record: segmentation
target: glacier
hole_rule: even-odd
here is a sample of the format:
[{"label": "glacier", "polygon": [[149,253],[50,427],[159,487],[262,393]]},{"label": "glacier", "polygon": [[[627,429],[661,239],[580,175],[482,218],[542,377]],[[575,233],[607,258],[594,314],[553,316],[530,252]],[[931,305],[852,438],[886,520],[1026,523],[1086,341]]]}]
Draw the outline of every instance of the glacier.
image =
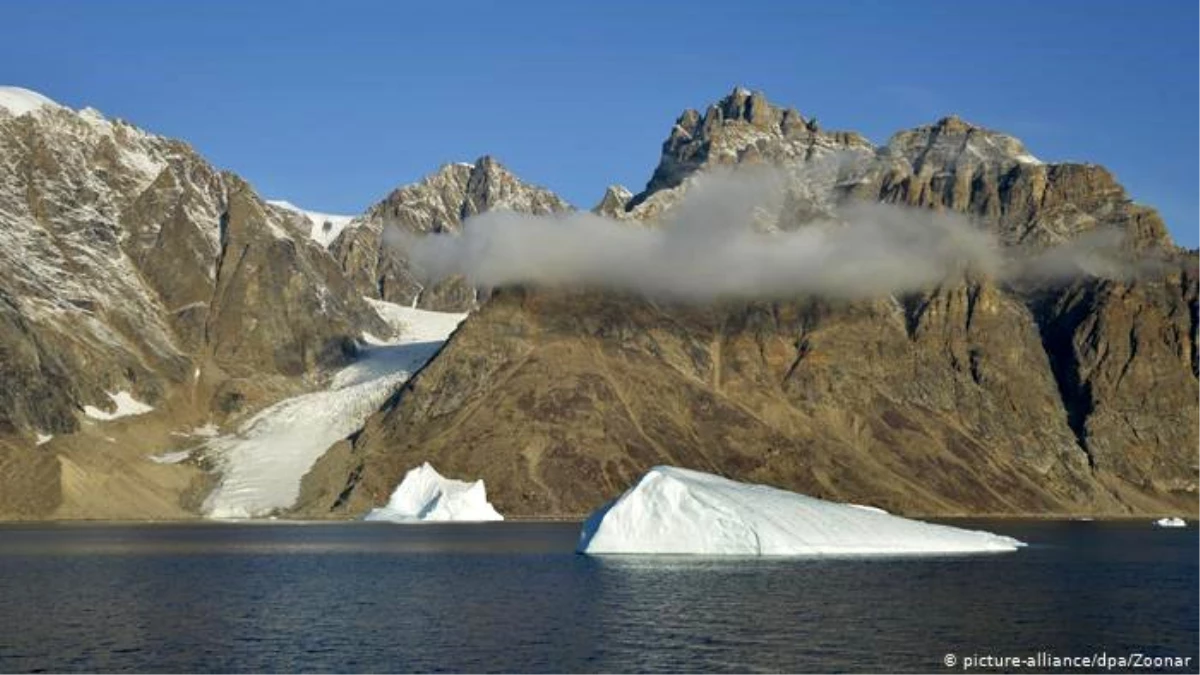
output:
[{"label": "glacier", "polygon": [[419,467],[409,470],[384,507],[373,509],[363,519],[369,521],[385,521],[402,523],[428,521],[500,521],[504,519],[487,500],[486,489],[481,479],[470,483],[443,477],[426,461]]},{"label": "glacier", "polygon": [[399,337],[385,340],[365,333],[361,358],[334,374],[327,389],[286,399],[262,410],[232,433],[207,439],[204,452],[220,472],[221,479],[202,505],[203,514],[214,519],[241,519],[262,517],[293,506],[299,495],[301,480],[330,446],[361,429],[365,422],[408,378],[432,358],[466,315],[414,309],[366,298],[382,319],[391,325]]},{"label": "glacier", "polygon": [[743,483],[703,472],[660,465],[649,470],[631,489],[593,514],[584,525],[576,551],[586,554],[680,554],[756,556],[846,556],[979,553],[1014,551],[1025,544],[1011,537],[912,520],[853,505],[834,503],[767,486]]}]

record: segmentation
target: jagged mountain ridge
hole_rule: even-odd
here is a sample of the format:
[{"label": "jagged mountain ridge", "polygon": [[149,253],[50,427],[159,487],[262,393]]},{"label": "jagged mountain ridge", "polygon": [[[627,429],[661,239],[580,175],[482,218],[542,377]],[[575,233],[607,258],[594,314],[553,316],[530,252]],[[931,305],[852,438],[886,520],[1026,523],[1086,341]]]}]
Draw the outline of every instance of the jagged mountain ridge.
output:
[{"label": "jagged mountain ridge", "polygon": [[1152,255],[1156,271],[1126,279],[1088,279],[1019,287],[970,273],[919,293],[850,303],[794,298],[706,307],[673,306],[621,294],[544,289],[502,291],[463,325],[438,358],[364,428],[351,447],[330,458],[308,487],[305,514],[356,513],[377,505],[407,467],[427,460],[452,473],[483,477],[499,510],[516,515],[582,514],[613,497],[653,464],[674,464],[914,514],[1195,512],[1197,427],[1196,328],[1196,256],[1175,247],[1156,211],[1133,203],[1108,171],[1090,164],[1043,164],[1014,138],[951,118],[896,135],[880,149],[852,132],[827,132],[793,110],[774,107],[760,94],[738,89],[702,114],[687,110],[670,130],[660,163],[644,191],[632,197],[610,188],[596,212],[651,224],[676,204],[698,174],[717,166],[762,162],[782,164],[791,175],[787,216],[794,222],[824,216],[851,199],[961,212],[1009,246],[1041,248],[1106,227],[1123,232],[1129,255]]},{"label": "jagged mountain ridge", "polygon": [[1130,247],[1176,250],[1162,221],[1152,208],[1134,204],[1109,171],[1095,164],[1045,163],[1035,157],[1015,137],[974,125],[952,115],[933,124],[895,133],[884,146],[877,147],[855,132],[825,131],[794,109],[775,107],[760,93],[738,88],[703,113],[688,109],[677,120],[662,148],[662,158],[645,189],[625,202],[625,216],[650,221],[677,202],[695,173],[718,166],[768,162],[804,172],[793,179],[793,209],[807,210],[808,217],[830,214],[832,207],[848,198],[964,212],[995,234],[1002,243],[1044,246],[1061,242],[1104,225],[1128,233]]},{"label": "jagged mountain ridge", "polygon": [[472,164],[462,163],[448,164],[416,183],[398,188],[349,225],[331,245],[331,250],[361,294],[394,303],[442,311],[465,311],[477,305],[477,290],[461,278],[448,279],[425,288],[420,270],[414,270],[402,253],[385,244],[385,232],[389,227],[419,235],[448,232],[457,234],[467,218],[485,211],[500,209],[540,215],[571,210],[571,206],[549,190],[525,183],[490,156],[484,156]]}]

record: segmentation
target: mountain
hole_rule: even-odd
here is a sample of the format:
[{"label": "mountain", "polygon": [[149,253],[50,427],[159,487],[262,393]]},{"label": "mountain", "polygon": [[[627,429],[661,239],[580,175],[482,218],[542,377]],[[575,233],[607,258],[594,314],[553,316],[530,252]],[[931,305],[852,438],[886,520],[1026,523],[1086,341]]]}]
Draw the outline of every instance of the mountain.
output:
[{"label": "mountain", "polygon": [[76,112],[29,91],[5,88],[0,96],[0,226],[6,234],[0,255],[0,443],[0,517],[183,515],[180,494],[202,489],[208,478],[200,466],[167,466],[146,461],[146,453],[182,442],[169,434],[235,417],[302,388],[321,370],[349,362],[363,331],[386,334],[389,328],[363,300],[335,262],[311,237],[308,222],[265,204],[242,178],[213,168],[184,143],[154,135],[89,109]]},{"label": "mountain", "polygon": [[[0,87],[0,225],[7,234],[0,260],[0,518],[166,518],[287,512],[308,517],[354,517],[385,503],[406,470],[428,461],[450,475],[484,479],[496,508],[507,516],[563,516],[589,513],[655,464],[671,464],[909,514],[1132,514],[1197,512],[1197,258],[1175,246],[1154,209],[1134,203],[1111,174],[1098,165],[1043,163],[1013,137],[952,117],[897,134],[880,147],[854,132],[825,130],[815,119],[739,88],[702,112],[686,110],[669,130],[659,164],[640,194],[612,185],[592,211],[638,227],[657,227],[701,179],[725,166],[780,165],[787,194],[777,212],[762,214],[766,228],[803,228],[856,200],[958,213],[987,230],[1010,252],[1052,252],[1052,246],[1088,244],[1116,230],[1126,272],[1011,278],[963,268],[920,290],[853,301],[795,295],[689,305],[598,289],[474,288],[464,277],[428,285],[393,238],[460,231],[467,217],[495,208],[544,215],[572,209],[550,191],[525,183],[490,157],[444,167],[351,218],[263,200],[244,179],[213,167],[187,145],[88,110],[73,111],[29,90]],[[469,317],[433,313],[429,310],[474,310]]]},{"label": "mountain", "polygon": [[652,225],[675,206],[700,175],[722,165],[781,163],[789,179],[782,221],[800,223],[832,214],[839,205],[860,199],[964,214],[1012,251],[1038,251],[1114,229],[1122,234],[1123,255],[1138,272],[1123,277],[1009,280],[966,269],[921,292],[853,301],[800,296],[700,305],[674,304],[608,291],[503,288],[465,322],[433,362],[406,385],[341,452],[327,454],[304,482],[304,516],[355,515],[382,504],[406,470],[427,460],[450,474],[484,479],[498,511],[514,516],[581,515],[615,497],[651,466],[665,463],[773,485],[830,500],[868,503],[905,514],[1138,514],[1197,510],[1197,258],[1175,246],[1155,210],[1132,202],[1110,173],[1096,165],[1042,162],[1013,137],[951,117],[896,135],[879,148],[854,132],[825,131],[816,120],[771,104],[762,94],[738,89],[703,112],[686,110],[671,128],[658,165],[643,192],[633,196],[611,188],[595,212]]},{"label": "mountain", "polygon": [[[401,308],[373,298],[409,299],[420,292],[393,280],[398,260],[382,241],[387,225],[415,232],[457,230],[465,217],[496,207],[542,213],[570,208],[549,191],[527,185],[488,156],[471,165],[450,165],[416,185],[400,188],[358,218],[304,210],[287,201],[264,201],[241,177],[214,168],[185,143],[155,135],[91,109],[74,111],[30,90],[0,86],[0,225],[8,235],[0,254],[0,475],[0,518],[185,518],[205,514],[264,515],[289,505],[301,477],[316,457],[361,426],[362,420],[429,359],[462,316]],[[439,285],[423,296],[422,305],[472,305],[476,291],[459,281]]]},{"label": "mountain", "polygon": [[413,270],[401,252],[385,244],[385,232],[390,228],[418,235],[446,232],[460,232],[465,219],[485,211],[503,209],[532,214],[546,214],[570,210],[570,205],[548,190],[525,183],[491,157],[484,155],[473,164],[459,163],[446,165],[417,183],[398,188],[349,225],[330,247],[345,272],[362,295],[394,303],[442,311],[465,311],[477,305],[477,290],[460,278],[446,280],[427,289],[422,285],[419,270]]}]

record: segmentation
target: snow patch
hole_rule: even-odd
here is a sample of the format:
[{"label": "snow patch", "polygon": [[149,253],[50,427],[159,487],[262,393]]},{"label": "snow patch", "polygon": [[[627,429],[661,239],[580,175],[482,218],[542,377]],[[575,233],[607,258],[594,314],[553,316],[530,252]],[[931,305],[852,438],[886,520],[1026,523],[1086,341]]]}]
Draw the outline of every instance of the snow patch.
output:
[{"label": "snow patch", "polygon": [[1156,520],[1153,524],[1158,527],[1177,528],[1186,527],[1186,522],[1184,519],[1177,517],[1167,517]]},{"label": "snow patch", "polygon": [[618,499],[593,514],[585,523],[577,551],[588,554],[679,554],[769,556],[841,556],[972,553],[1013,551],[1025,544],[1008,537],[906,519],[851,505],[834,503],[766,486],[742,483],[705,473],[673,467],[654,467]]},{"label": "snow patch", "polygon": [[88,417],[99,420],[108,421],[128,416],[140,415],[153,411],[153,407],[136,399],[128,391],[120,391],[116,393],[106,393],[113,402],[115,409],[112,413],[89,405],[83,406],[83,411]]},{"label": "snow patch", "polygon": [[207,498],[202,511],[212,518],[253,518],[291,507],[298,497],[301,479],[330,446],[354,433],[415,372],[431,358],[465,315],[415,310],[375,301],[376,311],[397,319],[399,337],[392,340],[376,340],[362,349],[359,360],[336,373],[327,389],[287,399],[261,411],[233,433],[208,440],[206,454],[214,459],[222,475],[221,482]]},{"label": "snow patch", "polygon": [[175,431],[171,432],[171,436],[184,437],[214,438],[220,435],[219,429],[216,424],[210,422],[206,424],[183,432]]},{"label": "snow patch", "polygon": [[304,216],[311,223],[310,237],[326,249],[348,225],[354,220],[354,216],[331,214],[307,210],[293,204],[285,200],[268,200],[267,203],[272,205]]},{"label": "snow patch", "polygon": [[363,518],[368,521],[409,522],[432,521],[500,521],[504,519],[487,500],[486,489],[482,480],[468,482],[442,477],[427,461],[419,467],[409,470],[384,507],[373,509]]},{"label": "snow patch", "polygon": [[192,436],[212,438],[219,435],[219,429],[216,424],[210,422],[202,426],[193,428],[188,434]]},{"label": "snow patch", "polygon": [[1045,163],[1032,154],[1026,153],[1022,153],[1015,156],[1016,161],[1027,164],[1038,165],[1042,165]]},{"label": "snow patch", "polygon": [[159,464],[178,464],[190,458],[192,450],[183,450],[181,451],[166,453],[159,455],[152,455],[146,456],[153,462]]},{"label": "snow patch", "polygon": [[36,445],[40,446],[48,442],[54,438],[54,436],[49,434],[43,434],[40,432],[36,432]]},{"label": "snow patch", "polygon": [[20,116],[43,107],[64,107],[51,99],[37,92],[24,88],[12,86],[0,86],[0,107],[6,110],[14,116]]}]

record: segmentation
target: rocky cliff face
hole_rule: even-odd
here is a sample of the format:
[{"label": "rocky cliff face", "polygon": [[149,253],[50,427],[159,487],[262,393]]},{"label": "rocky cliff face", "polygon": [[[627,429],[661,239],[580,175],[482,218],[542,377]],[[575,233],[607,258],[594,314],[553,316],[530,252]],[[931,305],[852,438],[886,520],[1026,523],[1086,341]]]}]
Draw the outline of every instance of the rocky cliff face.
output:
[{"label": "rocky cliff face", "polygon": [[525,183],[490,157],[484,156],[473,164],[449,164],[417,183],[398,188],[348,227],[332,244],[331,250],[362,295],[400,304],[442,311],[464,311],[477,305],[477,290],[460,278],[445,280],[426,289],[419,270],[414,270],[402,252],[384,242],[388,228],[418,235],[461,231],[463,220],[485,211],[504,209],[525,213],[544,214],[569,210],[570,206],[550,191]]},{"label": "rocky cliff face", "polygon": [[846,192],[855,197],[967,213],[994,232],[1003,244],[1041,246],[1063,243],[1098,228],[1111,228],[1124,233],[1128,247],[1142,250],[1152,248],[1174,249],[1165,226],[1154,209],[1133,203],[1108,170],[1092,164],[1045,164],[1030,154],[1016,138],[972,125],[956,117],[947,117],[932,125],[896,134]]},{"label": "rocky cliff face", "polygon": [[738,90],[700,114],[689,110],[675,122],[647,189],[631,199],[611,190],[596,211],[651,223],[676,204],[696,174],[727,163],[780,162],[790,176],[787,218],[802,223],[852,199],[869,200],[963,213],[1009,248],[1037,249],[1106,228],[1121,232],[1129,261],[1153,261],[1128,278],[1006,282],[972,273],[903,297],[836,303],[802,297],[705,307],[669,305],[609,293],[510,289],[499,293],[466,322],[439,356],[336,457],[331,456],[311,480],[308,513],[356,513],[381,503],[406,469],[428,460],[446,472],[484,478],[497,509],[509,515],[579,514],[616,495],[650,465],[668,463],[786,487],[829,499],[874,503],[904,513],[1104,513],[1197,512],[1196,255],[1176,249],[1154,210],[1132,203],[1108,171],[1091,165],[1041,163],[1014,138],[951,118],[895,136],[880,149],[854,133],[828,132],[793,110],[774,107],[761,95]]},{"label": "rocky cliff face", "polygon": [[[150,134],[90,110],[76,112],[48,102],[26,110],[0,109],[0,224],[7,242],[0,249],[0,496],[0,516],[46,516],[68,501],[64,479],[80,494],[120,475],[164,487],[161,494],[178,493],[199,471],[161,467],[160,475],[138,477],[127,461],[160,441],[170,427],[234,416],[302,384],[303,376],[347,360],[363,330],[388,330],[296,217],[268,208],[248,185],[233,175],[216,171],[185,144]],[[122,418],[119,392],[156,411]],[[162,514],[181,512],[177,502]]]}]

